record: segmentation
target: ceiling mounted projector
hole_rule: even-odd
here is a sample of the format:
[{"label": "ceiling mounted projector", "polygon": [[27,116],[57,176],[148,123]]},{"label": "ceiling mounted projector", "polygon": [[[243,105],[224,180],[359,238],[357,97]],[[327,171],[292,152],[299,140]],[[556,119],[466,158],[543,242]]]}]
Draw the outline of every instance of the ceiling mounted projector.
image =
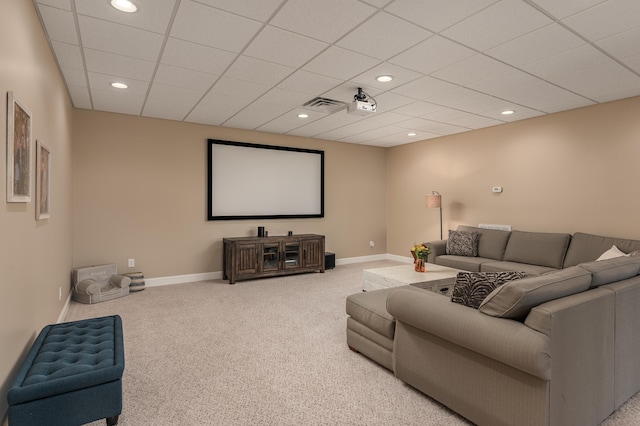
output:
[{"label": "ceiling mounted projector", "polygon": [[364,92],[362,88],[358,88],[358,91],[356,95],[354,95],[354,101],[348,105],[347,112],[350,114],[365,116],[375,113],[377,108],[377,103],[373,97]]}]

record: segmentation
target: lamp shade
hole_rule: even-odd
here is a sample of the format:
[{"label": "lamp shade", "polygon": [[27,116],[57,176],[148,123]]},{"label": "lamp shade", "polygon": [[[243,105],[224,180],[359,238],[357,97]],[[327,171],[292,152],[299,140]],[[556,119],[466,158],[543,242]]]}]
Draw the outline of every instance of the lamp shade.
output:
[{"label": "lamp shade", "polygon": [[433,193],[435,194],[430,194],[425,196],[425,204],[426,208],[441,208],[441,195],[437,193]]}]

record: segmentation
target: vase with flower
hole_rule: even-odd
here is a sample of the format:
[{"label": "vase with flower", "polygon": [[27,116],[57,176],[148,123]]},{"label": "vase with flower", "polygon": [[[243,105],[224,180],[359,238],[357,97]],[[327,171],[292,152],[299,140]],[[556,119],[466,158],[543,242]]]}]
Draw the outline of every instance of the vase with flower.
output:
[{"label": "vase with flower", "polygon": [[414,265],[415,271],[420,272],[425,272],[427,260],[429,255],[431,251],[429,247],[424,243],[420,244],[414,244],[412,248],[411,247],[411,252],[414,258]]}]

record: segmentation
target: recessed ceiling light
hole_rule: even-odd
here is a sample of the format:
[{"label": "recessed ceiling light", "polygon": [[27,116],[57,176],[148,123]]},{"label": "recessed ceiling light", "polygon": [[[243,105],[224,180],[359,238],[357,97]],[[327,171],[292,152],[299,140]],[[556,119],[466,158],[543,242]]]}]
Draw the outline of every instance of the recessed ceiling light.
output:
[{"label": "recessed ceiling light", "polygon": [[410,133],[409,133],[406,135],[412,137],[417,135],[416,133],[412,132]]},{"label": "recessed ceiling light", "polygon": [[393,76],[389,75],[382,75],[380,76],[379,76],[375,79],[379,82],[389,82],[393,80]]},{"label": "recessed ceiling light", "polygon": [[515,113],[515,111],[513,110],[506,110],[501,112],[502,115],[511,115]]},{"label": "recessed ceiling light", "polygon": [[123,12],[129,13],[133,13],[137,11],[137,8],[135,4],[128,0],[111,0],[110,2],[113,7]]},{"label": "recessed ceiling light", "polygon": [[118,89],[124,89],[128,88],[128,85],[124,83],[118,82],[114,82],[110,84],[112,85],[111,86]]},{"label": "recessed ceiling light", "polygon": [[309,115],[305,113],[301,113],[296,116],[299,118],[308,118],[309,116]]}]

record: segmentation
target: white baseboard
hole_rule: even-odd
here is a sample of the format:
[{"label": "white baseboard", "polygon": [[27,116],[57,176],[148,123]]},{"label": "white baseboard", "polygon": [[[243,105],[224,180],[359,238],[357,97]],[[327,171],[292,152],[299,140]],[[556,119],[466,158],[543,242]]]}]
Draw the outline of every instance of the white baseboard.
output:
[{"label": "white baseboard", "polygon": [[193,274],[174,276],[163,277],[153,278],[145,278],[145,287],[152,287],[193,282],[220,279],[222,278],[222,271],[216,271],[218,272],[213,272]]},{"label": "white baseboard", "polygon": [[[145,287],[154,287],[168,285],[179,284],[209,280],[222,279],[222,271],[216,271],[218,272],[213,272],[164,277],[152,278],[145,278]],[[336,266],[357,263],[385,260],[392,260],[407,263],[413,262],[413,259],[409,257],[387,254],[379,254],[377,255],[364,256],[348,258],[336,259]]]},{"label": "white baseboard", "polygon": [[68,311],[71,299],[71,292],[69,292],[68,296],[61,312],[57,320],[57,324],[58,323],[64,322]]}]

